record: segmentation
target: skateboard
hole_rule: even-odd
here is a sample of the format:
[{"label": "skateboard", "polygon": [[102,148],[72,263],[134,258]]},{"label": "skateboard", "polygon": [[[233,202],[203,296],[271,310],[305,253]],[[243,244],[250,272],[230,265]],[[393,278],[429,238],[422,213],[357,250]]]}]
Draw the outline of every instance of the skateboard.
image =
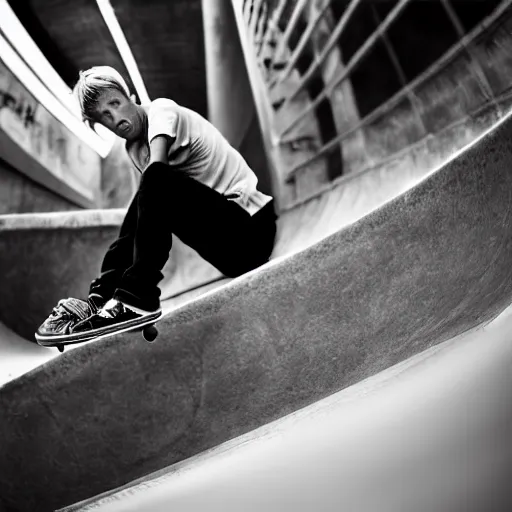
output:
[{"label": "skateboard", "polygon": [[39,345],[50,348],[57,348],[61,353],[64,352],[65,346],[94,340],[94,341],[116,334],[130,332],[141,332],[144,339],[150,343],[156,339],[159,333],[155,325],[161,317],[161,311],[158,317],[148,319],[145,323],[125,327],[113,326],[109,329],[105,330],[99,334],[89,333],[86,332],[79,336],[71,334],[70,335],[48,336],[43,337],[36,335],[36,340]]}]

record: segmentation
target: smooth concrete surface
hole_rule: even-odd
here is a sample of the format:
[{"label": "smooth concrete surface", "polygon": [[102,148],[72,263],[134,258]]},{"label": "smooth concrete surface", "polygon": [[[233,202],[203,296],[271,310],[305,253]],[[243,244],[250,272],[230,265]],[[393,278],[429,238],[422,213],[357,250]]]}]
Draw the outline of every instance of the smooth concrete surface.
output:
[{"label": "smooth concrete surface", "polygon": [[509,117],[488,134],[414,188],[354,224],[300,253],[271,263],[165,315],[159,323],[161,335],[157,342],[147,345],[138,334],[122,334],[84,345],[5,385],[0,392],[0,435],[3,441],[0,447],[0,494],[4,508],[20,510],[52,510],[111,489],[213,447],[335,393],[432,346],[490,320],[507,307],[512,297],[512,235],[510,230],[512,187],[512,125]]},{"label": "smooth concrete surface", "polygon": [[176,510],[181,512],[212,511],[325,512],[345,510],[361,512],[395,512],[400,511],[431,512],[506,512],[512,509],[512,491],[509,484],[512,462],[512,311],[511,306],[494,321],[443,343],[312,405],[197,456],[113,491],[67,508],[61,512],[98,510],[104,512],[163,511]]}]

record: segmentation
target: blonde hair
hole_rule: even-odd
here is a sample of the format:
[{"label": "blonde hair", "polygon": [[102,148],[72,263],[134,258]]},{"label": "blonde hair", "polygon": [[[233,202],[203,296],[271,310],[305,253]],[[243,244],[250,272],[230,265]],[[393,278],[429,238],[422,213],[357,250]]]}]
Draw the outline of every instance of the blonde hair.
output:
[{"label": "blonde hair", "polygon": [[96,66],[84,71],[80,71],[78,83],[74,86],[73,93],[79,104],[83,120],[93,125],[92,113],[97,105],[98,99],[101,93],[108,89],[114,89],[119,91],[124,94],[127,98],[130,98],[130,92],[126,82],[118,71],[109,66]]}]

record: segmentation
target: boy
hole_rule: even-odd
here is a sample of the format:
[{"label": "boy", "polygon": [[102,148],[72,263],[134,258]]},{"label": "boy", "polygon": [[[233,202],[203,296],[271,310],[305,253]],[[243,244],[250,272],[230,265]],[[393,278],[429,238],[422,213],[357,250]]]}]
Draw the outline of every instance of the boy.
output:
[{"label": "boy", "polygon": [[84,120],[92,125],[99,123],[126,140],[126,149],[133,163],[142,175],[138,190],[129,206],[117,239],[109,248],[102,263],[100,276],[92,282],[88,300],[71,299],[61,300],[49,317],[36,332],[37,341],[78,341],[148,323],[161,315],[159,282],[163,277],[161,271],[169,256],[173,233],[228,277],[236,277],[267,262],[273,249],[276,230],[276,219],[272,198],[257,190],[257,178],[242,157],[208,121],[195,112],[164,98],[156,99],[149,105],[139,105],[131,98],[125,81],[117,71],[105,65],[82,72],[74,89]]}]

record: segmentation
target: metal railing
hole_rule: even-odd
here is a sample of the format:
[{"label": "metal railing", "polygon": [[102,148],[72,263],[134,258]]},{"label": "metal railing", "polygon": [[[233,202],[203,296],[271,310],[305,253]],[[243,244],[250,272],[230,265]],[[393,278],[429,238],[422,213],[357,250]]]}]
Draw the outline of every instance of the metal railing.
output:
[{"label": "metal railing", "polygon": [[266,30],[264,30],[261,45],[257,52],[258,57],[262,49],[269,43],[270,39],[275,33],[278,29],[279,22],[288,0],[280,0],[278,5],[276,9],[274,10],[272,15],[268,21]]},{"label": "metal railing", "polygon": [[[406,85],[396,94],[380,106],[344,132],[338,135],[319,149],[316,154],[290,169],[287,174],[286,181],[291,183],[297,173],[311,165],[315,161],[338,148],[342,142],[355,133],[390,111],[414,91],[421,84],[437,73],[452,59],[459,53],[468,47],[468,46],[485,28],[502,14],[504,10],[512,4],[512,0],[506,0],[492,15],[475,29],[464,37],[457,43],[437,61],[415,79]],[[350,63],[357,57],[356,53],[353,58],[349,63],[343,73],[333,81],[333,88],[344,79],[348,74]],[[310,113],[313,109],[311,104],[304,112]],[[292,122],[298,124],[299,116]],[[287,132],[292,124],[292,123],[282,132]],[[287,142],[281,138],[281,143]],[[358,53],[364,48],[362,46]],[[488,87],[488,81],[485,82]]]},{"label": "metal railing", "polygon": [[[285,181],[289,183],[294,181],[296,175],[316,161],[340,147],[344,141],[390,111],[404,100],[408,100],[420,132],[426,133],[415,91],[459,53],[465,52],[469,59],[471,71],[485,97],[499,109],[483,69],[471,46],[472,41],[509,8],[512,0],[503,0],[500,5],[467,34],[449,0],[436,0],[443,8],[457,35],[458,42],[447,48],[446,52],[413,80],[408,81],[388,36],[389,29],[397,21],[408,5],[417,0],[399,0],[382,20],[375,20],[377,27],[345,63],[340,60],[338,72],[324,82],[321,91],[298,112],[291,116],[289,111],[283,118],[287,121],[273,137],[273,144],[279,148],[296,140],[291,134],[315,112],[323,102],[331,100],[332,94],[345,81],[349,80],[358,66],[360,66],[379,41],[384,45],[401,88],[398,92],[363,117],[355,119],[339,133],[286,172]],[[291,87],[273,111],[274,116],[282,115],[319,74],[337,47],[360,6],[364,4],[363,0],[350,0],[336,23],[332,24],[332,0],[316,2],[316,10],[305,15],[306,9],[312,0],[296,0],[291,10],[290,0],[279,0],[272,12],[268,0],[263,2],[267,9],[261,9],[261,0],[246,0],[246,9],[252,6],[252,16],[248,35],[258,42],[258,48],[254,50],[254,59],[261,59],[264,48],[271,56],[262,72],[261,86],[267,96],[290,77],[322,22],[329,16],[331,21],[329,36],[320,50],[316,52],[307,69],[291,82]],[[301,19],[305,27],[294,48],[290,43],[290,37]],[[272,66],[284,59],[286,64],[273,74]],[[274,51],[266,46],[271,40],[275,40]]]},{"label": "metal railing", "polygon": [[297,0],[293,10],[292,14],[284,32],[282,36],[280,37],[279,42],[271,59],[269,64],[269,68],[271,68],[279,57],[280,57],[287,46],[289,42],[290,37],[299,20],[303,10],[309,0]]},{"label": "metal railing", "polygon": [[[342,17],[335,28],[320,54],[312,63],[293,92],[288,96],[285,102],[281,107],[284,108],[297,97],[300,92],[305,88],[311,79],[325,61],[343,33],[352,15],[362,0],[352,0]],[[402,1],[408,2],[411,0],[403,0]],[[287,128],[283,133],[288,130]]]},{"label": "metal railing", "polygon": [[297,63],[319,23],[320,23],[331,6],[331,0],[324,0],[324,4],[314,18],[308,25],[301,37],[297,45],[289,59],[287,64],[283,71],[270,83],[270,87],[276,86],[283,82],[290,74],[295,67]]},{"label": "metal railing", "polygon": [[[400,0],[399,2],[383,21],[381,25],[372,33],[337,76],[324,86],[324,90],[302,111],[281,131],[280,137],[281,139],[306,118],[309,113],[316,109],[319,104],[344,80],[348,77],[353,70],[362,60],[379,39],[398,18],[403,11],[406,5],[413,0]],[[329,41],[332,45],[330,51],[341,36],[348,23],[350,16],[360,2],[359,0],[353,0],[349,7],[354,7],[346,17],[344,14],[332,35],[336,34],[336,38]],[[299,92],[305,88],[313,73],[307,73],[302,79],[294,92],[290,95],[290,99],[295,98]],[[329,52],[323,50],[321,55],[315,63],[315,70],[324,62]]]}]

